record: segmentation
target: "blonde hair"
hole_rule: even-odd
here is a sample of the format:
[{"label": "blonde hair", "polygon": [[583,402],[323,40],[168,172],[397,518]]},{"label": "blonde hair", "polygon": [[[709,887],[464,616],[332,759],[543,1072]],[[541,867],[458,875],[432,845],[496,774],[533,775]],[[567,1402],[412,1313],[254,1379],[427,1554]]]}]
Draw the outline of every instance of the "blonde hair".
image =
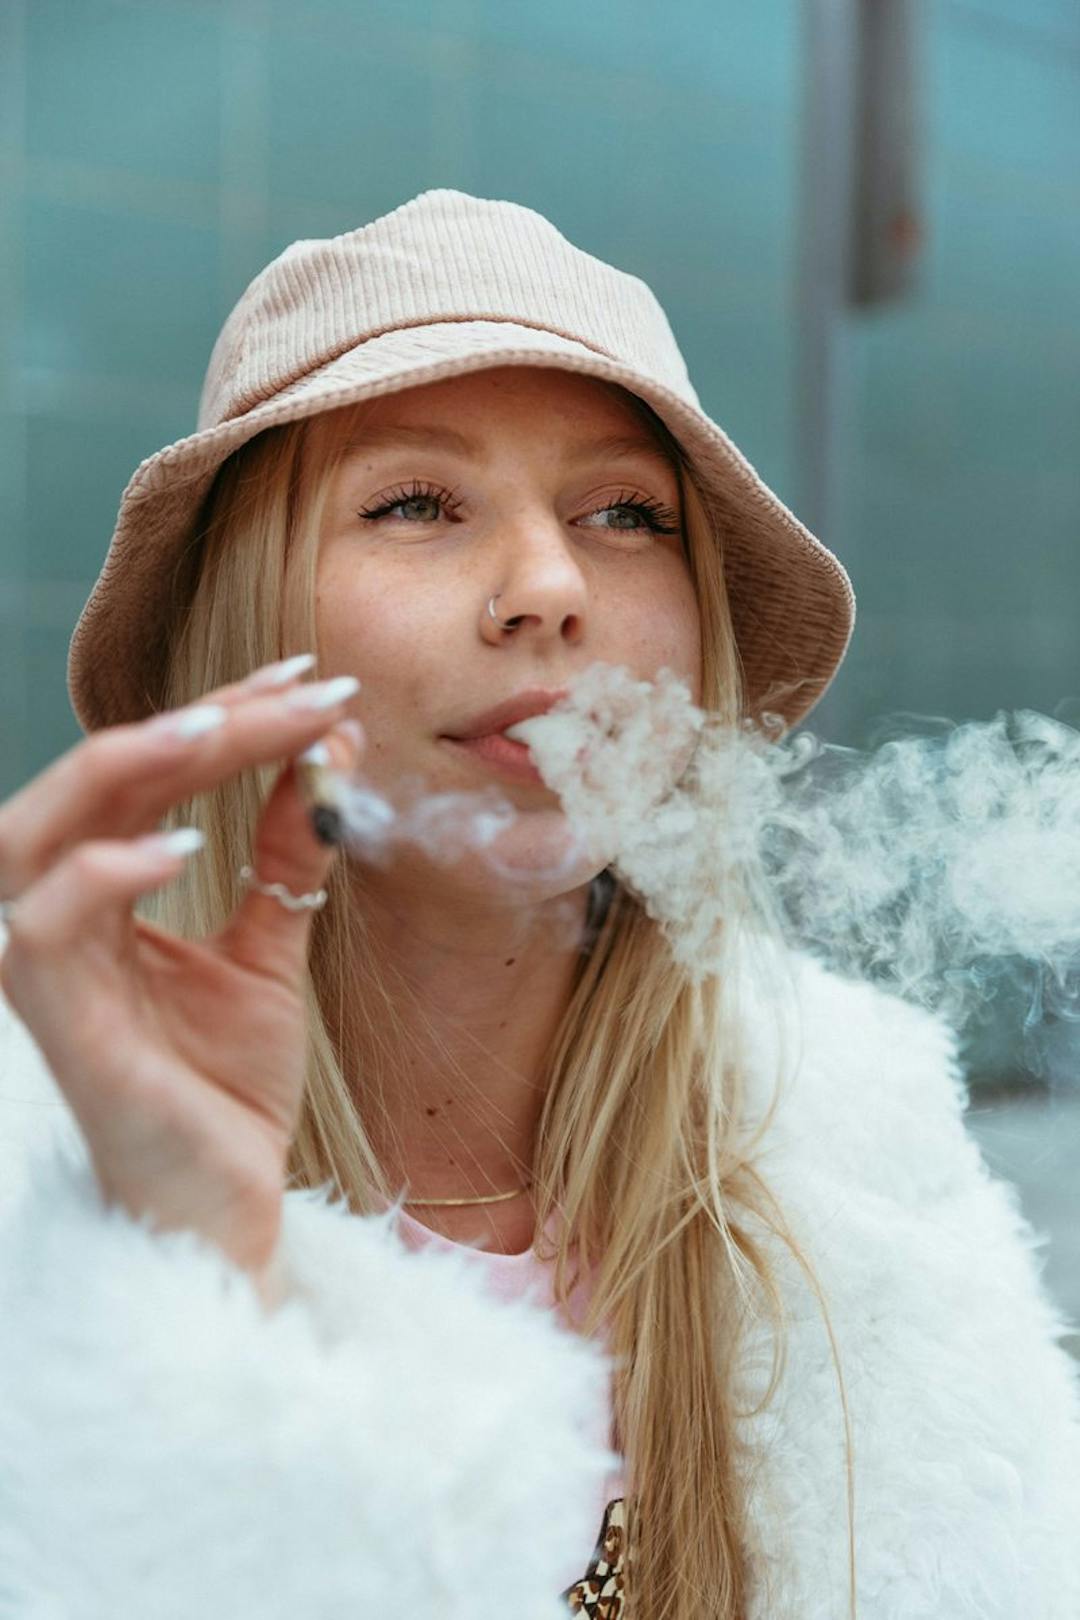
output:
[{"label": "blonde hair", "polygon": [[[780,1074],[770,1107],[752,1135],[745,1137],[741,997],[746,965],[763,940],[778,938],[763,872],[747,867],[723,898],[725,970],[697,984],[676,964],[657,925],[629,891],[615,883],[549,1053],[533,1164],[519,1167],[534,1180],[538,1234],[555,1208],[563,1214],[552,1258],[557,1298],[566,1299],[578,1264],[595,1271],[584,1333],[605,1329],[614,1359],[615,1442],[625,1458],[630,1562],[623,1620],[744,1620],[754,1573],[747,1566],[748,1500],[740,1424],[767,1407],[782,1378],[787,1351],[785,1302],[760,1229],[778,1237],[808,1277],[825,1316],[838,1376],[846,1437],[850,1608],[855,1613],[852,1463],[847,1404],[827,1307],[809,1266],[752,1158],[780,1099]],[[328,474],[363,422],[356,407],[266,431],[231,456],[216,477],[188,563],[189,595],[171,630],[160,706],[182,705],[272,659],[316,647],[315,569]],[[416,1031],[394,1010],[403,993],[367,947],[365,923],[339,858],[327,882],[330,900],[313,925],[307,985],[309,1048],[306,1094],[289,1161],[290,1186],[332,1186],[360,1215],[394,1200],[367,1132],[383,1097],[402,1079]],[[245,773],[172,812],[169,821],[202,827],[206,849],[175,884],[140,903],[145,915],[189,938],[217,931],[242,898],[237,871],[251,856],[252,831],[277,769]],[[734,724],[742,713],[742,681],[722,567],[723,515],[708,504],[676,442],[647,404],[619,390],[664,446],[680,477],[688,561],[701,609],[703,706]],[[736,1385],[742,1335],[755,1323],[770,1327],[774,1355],[767,1390],[751,1411],[739,1410]],[[346,1074],[342,1055],[370,1052],[373,1072]],[[764,972],[783,972],[784,952],[763,950]]]}]

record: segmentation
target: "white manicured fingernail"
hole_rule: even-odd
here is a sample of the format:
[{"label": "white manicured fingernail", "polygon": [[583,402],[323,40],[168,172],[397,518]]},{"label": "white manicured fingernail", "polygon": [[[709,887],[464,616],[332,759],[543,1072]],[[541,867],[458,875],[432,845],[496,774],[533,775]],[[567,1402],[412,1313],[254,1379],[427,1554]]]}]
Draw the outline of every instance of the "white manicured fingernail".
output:
[{"label": "white manicured fingernail", "polygon": [[192,827],[182,827],[165,833],[149,835],[140,841],[146,852],[153,855],[162,854],[169,856],[188,856],[205,845],[205,835],[200,829]]},{"label": "white manicured fingernail", "polygon": [[201,736],[221,726],[227,717],[225,706],[213,704],[191,706],[159,717],[159,724],[171,734],[187,740]]},{"label": "white manicured fingernail", "polygon": [[316,654],[309,652],[263,666],[248,677],[241,683],[247,690],[256,691],[275,688],[287,684],[297,676],[311,669],[316,664]]},{"label": "white manicured fingernail", "polygon": [[323,682],[304,685],[287,694],[282,701],[291,708],[322,710],[333,707],[355,694],[360,688],[360,682],[354,676],[342,676]]},{"label": "white manicured fingernail", "polygon": [[299,762],[321,766],[329,766],[331,762],[330,751],[324,743],[317,741],[297,756]]}]

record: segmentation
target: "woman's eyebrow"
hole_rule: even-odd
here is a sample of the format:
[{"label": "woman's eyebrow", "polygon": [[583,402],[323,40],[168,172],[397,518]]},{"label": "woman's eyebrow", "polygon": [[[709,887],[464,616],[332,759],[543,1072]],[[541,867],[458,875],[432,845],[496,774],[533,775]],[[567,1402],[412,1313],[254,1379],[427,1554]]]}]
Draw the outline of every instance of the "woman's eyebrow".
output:
[{"label": "woman's eyebrow", "polygon": [[[484,454],[484,445],[451,428],[417,425],[399,425],[373,429],[350,441],[346,448],[350,455],[372,450],[402,446],[441,448],[475,460]],[[636,457],[650,458],[672,471],[670,459],[658,445],[643,437],[616,433],[586,442],[574,441],[566,447],[565,458],[572,465],[595,459],[628,459]]]}]

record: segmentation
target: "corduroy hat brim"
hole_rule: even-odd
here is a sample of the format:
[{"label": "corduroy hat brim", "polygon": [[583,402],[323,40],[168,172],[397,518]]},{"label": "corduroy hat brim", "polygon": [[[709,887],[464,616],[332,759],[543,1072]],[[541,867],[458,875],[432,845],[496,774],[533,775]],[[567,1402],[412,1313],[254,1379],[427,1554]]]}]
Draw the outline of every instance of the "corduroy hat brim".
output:
[{"label": "corduroy hat brim", "polygon": [[145,717],[162,705],[170,631],[186,607],[197,569],[206,499],[218,470],[232,453],[264,430],[406,389],[500,365],[555,367],[619,384],[651,406],[682,447],[715,525],[724,565],[749,717],[773,714],[790,728],[818,702],[844,656],[854,625],[854,592],[840,563],[769,490],[721,428],[703,413],[666,316],[646,283],[573,246],[545,217],[519,204],[434,189],[364,226],[331,239],[295,242],[254,279],[221,330],[207,369],[197,431],[142,462],[123,494],[116,528],[102,570],[75,628],[69,652],[68,687],[75,712],[86,731]]}]

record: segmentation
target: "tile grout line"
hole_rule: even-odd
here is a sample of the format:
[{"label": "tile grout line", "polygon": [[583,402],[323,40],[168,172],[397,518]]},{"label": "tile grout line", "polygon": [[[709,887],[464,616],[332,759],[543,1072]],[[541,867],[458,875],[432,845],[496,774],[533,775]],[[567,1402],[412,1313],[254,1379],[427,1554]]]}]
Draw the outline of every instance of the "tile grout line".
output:
[{"label": "tile grout line", "polygon": [[219,293],[221,321],[261,265],[268,222],[268,147],[267,20],[265,0],[231,0],[223,17],[221,41],[221,86],[219,228]]},{"label": "tile grout line", "polygon": [[[27,419],[21,385],[19,358],[24,318],[23,272],[26,124],[26,0],[8,0],[0,9],[0,150],[4,153],[7,182],[0,191],[0,381],[8,423],[12,510],[3,518],[12,551],[11,562],[20,582],[25,582],[27,571]],[[18,635],[4,638],[9,651],[0,661],[4,687],[4,742],[2,753],[5,778],[0,784],[0,797],[22,784],[28,761],[28,646],[25,610],[18,615]]]}]

